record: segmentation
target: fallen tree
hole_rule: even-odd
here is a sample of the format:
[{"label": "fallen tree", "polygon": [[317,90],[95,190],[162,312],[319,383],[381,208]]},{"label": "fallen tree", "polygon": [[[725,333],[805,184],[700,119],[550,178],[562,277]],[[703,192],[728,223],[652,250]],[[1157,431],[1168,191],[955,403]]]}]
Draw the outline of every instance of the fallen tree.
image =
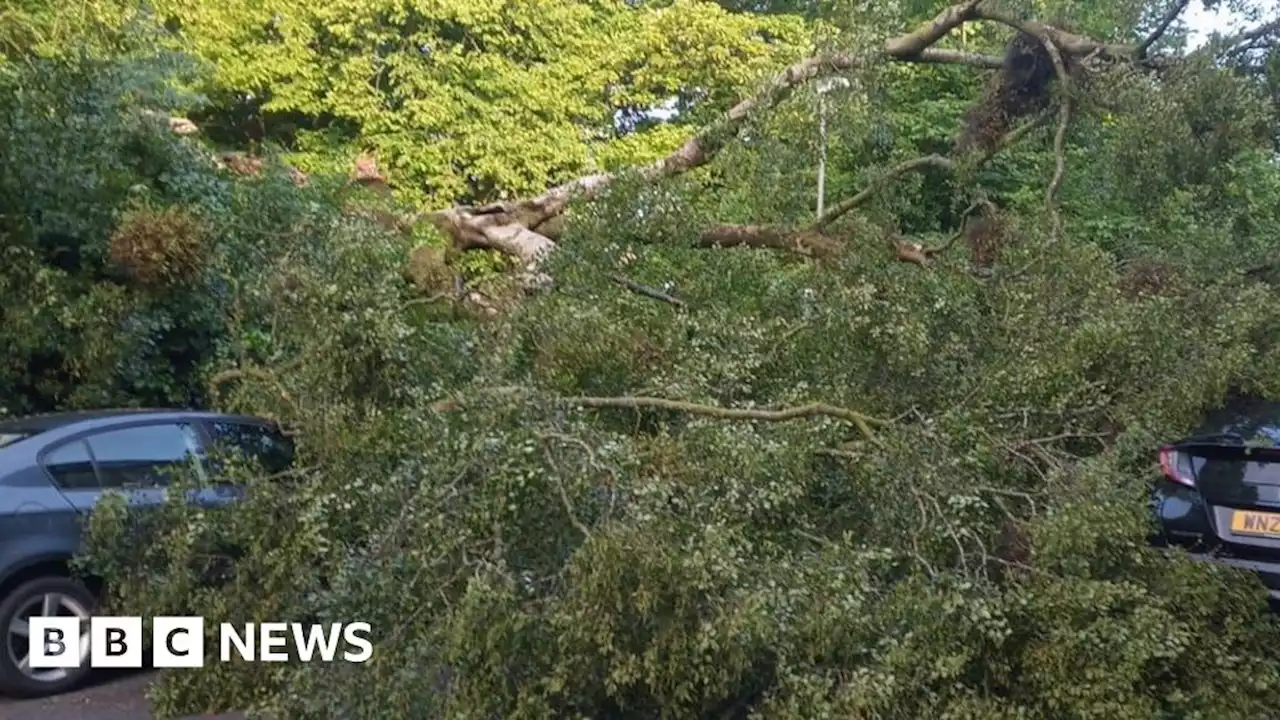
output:
[{"label": "fallen tree", "polygon": [[[1057,69],[1035,34],[1015,33],[1015,50],[1055,92],[1013,93],[999,70],[979,104],[969,65],[921,70],[872,52],[862,86],[886,87],[865,124],[849,113],[833,166],[866,168],[821,233],[792,235],[813,225],[808,192],[776,199],[777,188],[806,178],[809,147],[784,145],[812,127],[795,102],[745,124],[703,171],[674,180],[614,177],[572,209],[571,235],[552,228],[567,212],[528,228],[556,244],[542,266],[559,285],[478,323],[445,299],[461,294],[440,262],[488,258],[431,245],[416,295],[400,281],[404,257],[417,243],[394,207],[340,183],[387,184],[367,156],[347,178],[315,173],[308,184],[254,158],[226,155],[218,172],[197,146],[136,118],[134,98],[149,98],[126,63],[46,64],[0,79],[0,124],[15,141],[0,166],[6,258],[0,269],[3,403],[30,387],[60,408],[143,399],[175,403],[195,379],[218,409],[277,417],[297,428],[298,469],[257,483],[244,502],[217,514],[178,502],[142,515],[105,501],[95,512],[88,543],[121,615],[202,614],[212,623],[304,619],[372,624],[376,655],[370,663],[213,663],[161,675],[151,692],[159,715],[240,710],[277,718],[594,717],[788,718],[1265,717],[1280,703],[1280,632],[1253,577],[1151,551],[1145,501],[1157,448],[1242,392],[1280,397],[1280,308],[1271,285],[1246,273],[1276,255],[1280,202],[1267,101],[1242,75],[1148,52],[1060,53],[1074,90],[1060,196],[1065,231],[1055,239],[1047,199],[1056,171]],[[88,262],[70,266],[45,230],[70,217]],[[966,248],[975,270],[998,266],[1000,282],[976,282],[952,262]],[[817,263],[774,252],[705,250],[732,244],[809,253]],[[850,136],[896,132],[885,146],[852,149]],[[102,278],[93,251],[133,272]],[[152,273],[155,249],[181,263]],[[169,366],[192,356],[195,372],[171,376]],[[1153,33],[1168,6],[1146,12]],[[885,244],[909,264],[886,262]]]},{"label": "fallen tree", "polygon": [[[1280,33],[1280,20],[1212,40],[1189,57],[1152,56],[1150,51],[1189,4],[1189,0],[1174,2],[1146,37],[1134,45],[1100,41],[1002,10],[994,0],[968,0],[952,5],[912,31],[885,40],[878,49],[811,56],[782,70],[754,95],[735,104],[719,120],[695,132],[679,148],[657,161],[619,173],[598,173],[577,178],[534,196],[480,206],[463,206],[383,220],[400,229],[425,221],[444,233],[456,251],[490,250],[518,260],[528,271],[555,248],[564,228],[564,214],[573,202],[592,202],[624,173],[651,184],[707,165],[736,137],[749,119],[779,106],[805,84],[828,76],[866,71],[879,63],[958,65],[995,73],[987,97],[978,100],[951,156],[932,154],[905,160],[887,169],[856,194],[835,203],[807,227],[789,228],[761,225],[716,225],[702,232],[698,246],[768,248],[827,258],[841,250],[840,233],[832,230],[841,218],[876,198],[900,178],[931,168],[953,171],[959,162],[979,166],[1044,125],[1049,117],[1040,112],[1050,105],[1056,106],[1056,127],[1051,141],[1056,164],[1043,193],[1053,234],[1062,232],[1055,200],[1066,170],[1064,143],[1071,120],[1075,84],[1117,65],[1155,73],[1200,56],[1228,58],[1268,47]],[[956,31],[972,23],[993,23],[1016,31],[1003,56],[937,47]],[[895,238],[888,245],[896,260],[925,265],[939,250],[908,239]],[[366,185],[386,185],[375,158],[365,154],[357,162],[351,180]],[[240,174],[254,174],[262,167],[226,154],[217,162]],[[188,136],[198,131],[188,119],[176,117],[169,122],[174,132]],[[295,182],[305,180],[295,169]]]},{"label": "fallen tree", "polygon": [[[1072,72],[1089,73],[1114,63],[1154,70],[1168,66],[1175,58],[1151,58],[1148,52],[1188,3],[1179,1],[1140,44],[1130,45],[1100,42],[1037,21],[1022,19],[998,9],[991,0],[969,0],[952,6],[909,33],[888,39],[875,53],[843,53],[808,58],[781,71],[758,94],[733,106],[719,121],[697,132],[672,154],[632,171],[649,183],[685,173],[706,164],[736,136],[748,118],[777,106],[805,83],[833,74],[856,72],[878,62],[950,64],[1000,72],[994,84],[1004,97],[1027,92],[1043,102],[1048,100],[1049,80],[1057,80],[1057,124],[1053,139],[1056,166],[1045,190],[1045,205],[1052,210],[1065,170],[1064,142],[1071,116]],[[530,264],[555,248],[558,236],[553,223],[575,201],[590,201],[613,182],[617,174],[596,174],[572,180],[535,197],[477,207],[458,207],[427,214],[425,218],[447,234],[455,248],[496,250]],[[832,206],[809,227],[797,231],[765,227],[714,227],[703,233],[701,244],[796,249],[820,254],[830,252],[838,241],[824,233],[840,218],[868,201],[898,177],[929,167],[952,169],[956,158],[930,155],[903,162],[887,171],[866,189]],[[935,47],[961,26],[979,22],[997,23],[1018,32],[1003,58]],[[1269,23],[1215,43],[1208,51],[1226,55],[1275,34],[1280,25]],[[981,162],[1025,136],[1039,124],[1033,121],[1001,138],[988,141]],[[915,262],[917,254],[909,243],[895,245],[897,258]],[[1056,232],[1060,230],[1056,212],[1051,212]]]}]

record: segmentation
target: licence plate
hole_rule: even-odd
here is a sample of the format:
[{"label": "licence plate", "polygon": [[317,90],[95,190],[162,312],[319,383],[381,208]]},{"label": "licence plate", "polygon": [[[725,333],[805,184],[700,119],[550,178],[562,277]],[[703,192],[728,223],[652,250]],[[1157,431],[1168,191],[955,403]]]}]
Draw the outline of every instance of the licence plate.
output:
[{"label": "licence plate", "polygon": [[1231,521],[1231,529],[1233,533],[1240,534],[1280,538],[1280,514],[1246,511],[1233,511]]}]

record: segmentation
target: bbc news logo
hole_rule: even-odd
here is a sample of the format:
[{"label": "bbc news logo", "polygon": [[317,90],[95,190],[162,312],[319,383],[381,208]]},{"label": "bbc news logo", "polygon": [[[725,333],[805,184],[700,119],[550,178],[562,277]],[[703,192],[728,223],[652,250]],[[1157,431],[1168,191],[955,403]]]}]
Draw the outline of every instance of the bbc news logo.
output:
[{"label": "bbc news logo", "polygon": [[[231,662],[234,656],[249,662],[286,662],[294,657],[303,662],[314,661],[364,663],[372,657],[371,628],[367,622],[345,624],[247,623],[239,626],[222,622],[218,629],[218,657],[221,662]],[[76,617],[34,616],[29,619],[30,638],[29,658],[32,669],[79,668],[87,653],[91,668],[142,668],[145,636],[142,616],[98,616],[90,618],[88,638],[83,637],[82,620]],[[151,622],[153,665],[158,668],[197,668],[205,665],[205,623],[203,617],[154,617]]]}]

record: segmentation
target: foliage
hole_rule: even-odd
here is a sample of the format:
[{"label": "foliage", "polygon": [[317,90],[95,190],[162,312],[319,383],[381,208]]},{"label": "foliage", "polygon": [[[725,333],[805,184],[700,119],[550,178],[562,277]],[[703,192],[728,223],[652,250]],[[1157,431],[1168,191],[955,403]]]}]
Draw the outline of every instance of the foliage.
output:
[{"label": "foliage", "polygon": [[[375,627],[375,658],[367,664],[220,664],[163,674],[152,692],[163,715],[247,708],[268,717],[1257,718],[1280,704],[1280,630],[1252,576],[1157,553],[1147,545],[1151,450],[1239,394],[1280,398],[1280,305],[1261,268],[1274,252],[1280,184],[1270,148],[1277,126],[1266,84],[1202,62],[1160,77],[1115,72],[1081,89],[1068,141],[1062,236],[1050,233],[1043,192],[1054,162],[1044,131],[978,169],[905,180],[836,228],[845,252],[820,262],[755,249],[700,249],[695,240],[710,219],[799,223],[811,213],[815,97],[806,92],[751,125],[706,171],[657,184],[624,177],[595,203],[579,206],[546,270],[556,282],[481,323],[447,297],[415,296],[401,273],[413,247],[429,285],[447,280],[436,238],[388,232],[343,175],[319,172],[301,189],[272,161],[260,177],[232,178],[140,112],[180,83],[164,68],[129,59],[66,58],[8,65],[0,125],[14,154],[3,159],[4,251],[0,288],[6,356],[0,404],[16,409],[166,401],[199,390],[216,408],[274,416],[298,429],[299,467],[278,478],[244,467],[245,501],[217,511],[173,500],[156,514],[106,502],[91,523],[89,566],[108,577],[113,608],[132,614],[199,613],[214,621],[365,620]],[[246,54],[218,72],[214,87],[271,89],[271,103],[314,117],[340,110],[401,171],[442,197],[484,198],[541,187],[587,167],[587,147],[630,148],[613,159],[646,158],[681,139],[671,128],[585,142],[575,132],[694,84],[716,89],[691,116],[726,107],[743,84],[787,55],[734,44],[762,22],[799,38],[798,20],[726,14],[709,3],[485,4],[288,5],[272,2],[183,11],[183,32],[198,54],[216,62],[237,42]],[[955,68],[875,68],[831,105],[832,193],[845,197],[902,159],[948,149],[983,83]],[[157,218],[194,218],[207,242],[194,280],[142,290],[123,284],[108,266],[112,236],[141,222],[163,242]],[[362,84],[377,57],[409,63],[407,46],[366,52],[413,20],[434,40],[465,26],[488,51],[451,53],[413,86],[417,97],[455,99],[378,113],[374,89],[342,95],[322,82]],[[925,269],[886,257],[882,229],[940,244],[975,197],[998,207],[985,250],[951,249]],[[780,422],[718,418],[714,408],[774,408],[818,401],[878,418],[869,435],[831,414]],[[577,73],[630,74],[627,100],[553,93]],[[821,29],[840,37],[873,37],[877,22],[933,14],[939,4],[913,3]],[[1123,37],[1142,13],[1099,3],[1076,5],[1081,26]],[[591,407],[590,397],[653,396],[700,404],[689,409]],[[680,307],[625,290],[614,275],[678,296]],[[430,146],[419,129],[436,122],[457,123],[457,135]],[[170,344],[203,337],[187,364],[169,366]],[[709,38],[698,67],[676,69],[672,58]],[[997,52],[1009,35],[974,34],[972,50]],[[53,233],[82,259],[62,268]],[[758,60],[728,70],[734,49]],[[253,22],[279,15],[271,35]]]},{"label": "foliage", "polygon": [[[436,205],[458,202],[489,202],[535,191],[593,170],[657,158],[682,139],[666,125],[646,119],[643,114],[674,101],[682,125],[705,121],[728,99],[742,94],[782,60],[794,59],[807,39],[803,25],[795,17],[727,13],[712,3],[690,0],[639,5],[618,0],[590,3],[567,0],[522,3],[482,0],[412,3],[397,0],[353,0],[324,4],[286,0],[242,0],[214,5],[154,0],[149,15],[173,31],[171,44],[193,51],[214,69],[203,89],[218,102],[196,119],[213,138],[229,143],[278,142],[290,147],[290,161],[307,171],[331,170],[359,150],[374,150],[397,185],[416,201]],[[126,0],[102,0],[120,6],[116,13],[128,18]]]}]

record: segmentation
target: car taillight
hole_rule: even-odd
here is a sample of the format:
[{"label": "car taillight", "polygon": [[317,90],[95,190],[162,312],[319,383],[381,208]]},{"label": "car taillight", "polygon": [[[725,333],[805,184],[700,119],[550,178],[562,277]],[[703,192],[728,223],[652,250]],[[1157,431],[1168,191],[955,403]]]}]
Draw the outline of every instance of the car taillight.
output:
[{"label": "car taillight", "polygon": [[1187,487],[1195,487],[1194,477],[1191,468],[1190,456],[1171,447],[1167,446],[1160,449],[1160,461],[1162,472],[1169,480]]}]

